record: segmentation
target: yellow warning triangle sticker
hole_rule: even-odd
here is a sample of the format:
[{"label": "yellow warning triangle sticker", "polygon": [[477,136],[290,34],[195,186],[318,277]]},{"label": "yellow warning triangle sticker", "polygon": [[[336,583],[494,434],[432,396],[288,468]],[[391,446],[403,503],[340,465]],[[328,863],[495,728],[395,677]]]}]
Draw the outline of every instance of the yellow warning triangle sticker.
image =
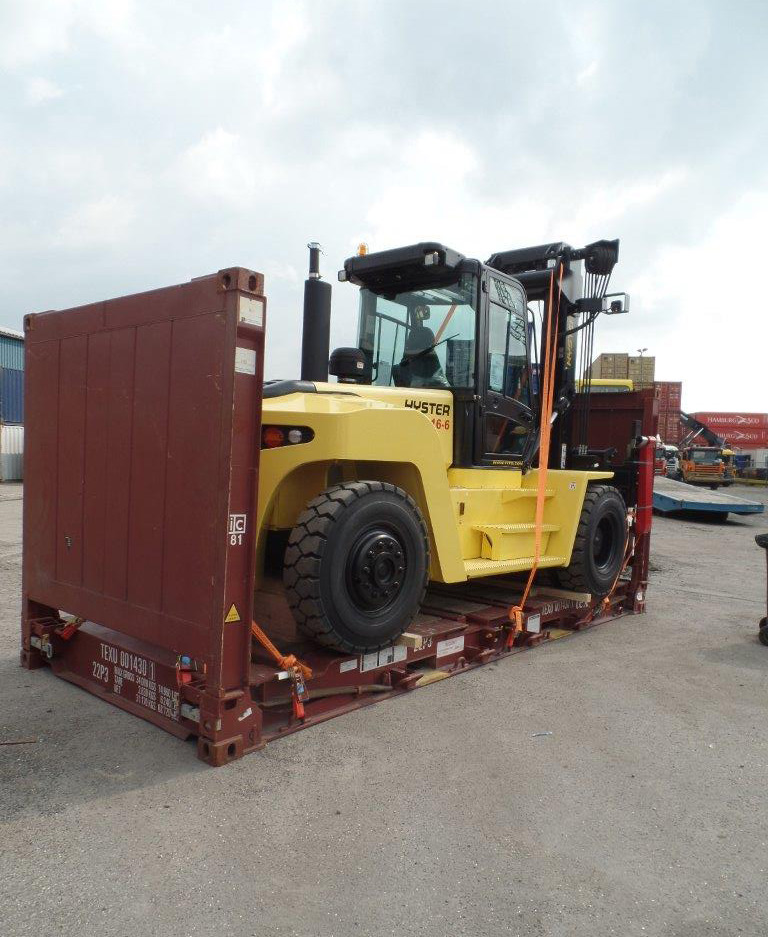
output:
[{"label": "yellow warning triangle sticker", "polygon": [[230,607],[230,608],[224,620],[226,623],[235,622],[239,622],[241,619],[238,611],[234,602]]}]

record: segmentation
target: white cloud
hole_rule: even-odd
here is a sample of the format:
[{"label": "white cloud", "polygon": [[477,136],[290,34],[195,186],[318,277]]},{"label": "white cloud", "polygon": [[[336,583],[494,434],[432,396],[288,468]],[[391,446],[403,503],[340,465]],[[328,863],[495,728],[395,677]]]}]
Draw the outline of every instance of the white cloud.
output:
[{"label": "white cloud", "polygon": [[583,85],[588,83],[598,72],[599,68],[599,64],[597,60],[593,60],[586,66],[582,70],[577,73],[576,79],[578,84]]},{"label": "white cloud", "polygon": [[75,18],[75,0],[39,0],[39,2],[13,2],[5,4],[0,19],[0,65],[11,69],[21,67],[46,59],[51,56],[66,51],[69,46],[69,30]]},{"label": "white cloud", "polygon": [[57,242],[66,249],[105,248],[124,242],[136,214],[134,206],[124,197],[116,195],[107,195],[81,205],[64,220],[57,233]]},{"label": "white cloud", "polygon": [[284,69],[287,57],[303,45],[309,36],[309,25],[305,5],[291,0],[284,0],[279,4],[274,6],[272,10],[269,40],[260,51],[259,59],[263,77],[261,89],[261,98],[264,105],[271,110],[280,110],[285,107],[286,99],[283,95],[284,85]]},{"label": "white cloud", "polygon": [[646,272],[630,285],[639,315],[652,314],[661,327],[643,334],[664,380],[684,380],[683,407],[693,410],[768,410],[768,394],[765,389],[767,335],[761,299],[755,299],[758,294],[747,282],[742,292],[738,279],[740,272],[750,269],[751,261],[741,250],[744,245],[755,246],[762,244],[768,219],[768,191],[767,187],[745,193],[730,210],[714,221],[698,242],[685,246],[664,245]]},{"label": "white cloud", "polygon": [[136,38],[135,7],[133,0],[33,0],[10,0],[0,12],[0,66],[16,70],[65,54],[73,48],[78,30],[92,33],[113,43],[131,45]]},{"label": "white cloud", "polygon": [[356,245],[361,239],[369,242],[373,250],[407,241],[438,237],[447,240],[454,235],[462,214],[462,197],[470,176],[477,170],[479,163],[474,149],[464,140],[451,131],[426,130],[409,139],[392,140],[386,151],[389,166],[369,197],[369,207],[366,214],[367,230],[349,238],[348,243]]},{"label": "white cloud", "polygon": [[178,167],[179,179],[186,193],[196,199],[209,205],[224,206],[226,210],[245,211],[253,208],[256,197],[275,181],[276,169],[270,161],[264,158],[259,148],[238,134],[219,127],[205,135],[182,154]]},{"label": "white cloud", "polygon": [[64,92],[57,84],[43,77],[37,77],[28,80],[25,92],[25,99],[27,103],[33,106],[44,104],[57,99],[63,96]]},{"label": "white cloud", "polygon": [[572,204],[564,208],[561,215],[566,230],[578,232],[580,236],[590,237],[589,232],[609,226],[639,210],[645,210],[654,203],[659,201],[684,183],[688,177],[688,171],[682,167],[675,167],[663,171],[655,176],[634,178],[628,177],[603,185],[592,192],[581,187],[582,191],[581,198],[577,190]]}]

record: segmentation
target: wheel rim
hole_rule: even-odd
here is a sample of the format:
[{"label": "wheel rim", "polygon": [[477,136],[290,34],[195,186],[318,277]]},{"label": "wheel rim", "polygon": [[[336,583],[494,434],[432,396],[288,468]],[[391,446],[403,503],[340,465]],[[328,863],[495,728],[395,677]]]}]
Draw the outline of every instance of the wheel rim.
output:
[{"label": "wheel rim", "polygon": [[614,564],[620,536],[619,526],[615,518],[606,516],[601,519],[596,528],[592,546],[593,560],[598,573],[610,570]]},{"label": "wheel rim", "polygon": [[346,566],[346,580],[350,597],[359,608],[366,611],[380,611],[395,602],[402,590],[407,568],[405,548],[399,538],[390,531],[377,527],[364,532],[358,537],[350,550]]}]

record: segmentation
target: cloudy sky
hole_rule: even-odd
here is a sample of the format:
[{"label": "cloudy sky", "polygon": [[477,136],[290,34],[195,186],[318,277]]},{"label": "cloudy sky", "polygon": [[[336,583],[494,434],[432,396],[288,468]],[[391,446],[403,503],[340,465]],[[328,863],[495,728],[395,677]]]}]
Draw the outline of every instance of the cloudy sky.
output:
[{"label": "cloudy sky", "polygon": [[[361,239],[378,249],[434,238],[481,260],[497,250],[562,239],[577,245],[602,237],[621,237],[621,256],[612,285],[632,294],[632,313],[599,322],[597,351],[646,351],[657,357],[657,378],[684,381],[683,406],[690,410],[768,410],[766,302],[762,282],[762,241],[768,220],[768,5],[758,0],[593,3],[565,2],[383,0],[0,0],[0,325],[20,328],[23,313],[69,306],[168,284],[237,264],[265,272],[269,307],[267,373],[274,377],[298,374],[298,340],[307,240],[321,241],[329,280]],[[334,346],[354,340],[356,301],[354,287],[334,284]]]}]

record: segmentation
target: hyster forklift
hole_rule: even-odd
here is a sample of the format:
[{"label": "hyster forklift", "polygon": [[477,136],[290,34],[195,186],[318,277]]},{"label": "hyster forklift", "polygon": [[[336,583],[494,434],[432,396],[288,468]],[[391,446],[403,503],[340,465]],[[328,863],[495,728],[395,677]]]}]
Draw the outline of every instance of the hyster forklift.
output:
[{"label": "hyster forklift", "polygon": [[310,244],[310,277],[306,284],[301,379],[265,382],[257,525],[259,554],[257,588],[264,600],[282,588],[299,629],[323,646],[346,652],[369,652],[393,644],[416,616],[428,586],[548,570],[550,585],[596,599],[611,593],[624,567],[628,538],[627,486],[611,469],[611,453],[587,447],[588,406],[572,407],[575,396],[588,396],[593,326],[598,314],[628,312],[627,294],[606,294],[619,246],[618,240],[596,242],[580,249],[557,243],[493,254],[486,262],[471,259],[437,242],[372,253],[365,250],[346,260],[338,278],[361,288],[358,345],[329,352],[330,286],[319,276],[318,245]]}]

